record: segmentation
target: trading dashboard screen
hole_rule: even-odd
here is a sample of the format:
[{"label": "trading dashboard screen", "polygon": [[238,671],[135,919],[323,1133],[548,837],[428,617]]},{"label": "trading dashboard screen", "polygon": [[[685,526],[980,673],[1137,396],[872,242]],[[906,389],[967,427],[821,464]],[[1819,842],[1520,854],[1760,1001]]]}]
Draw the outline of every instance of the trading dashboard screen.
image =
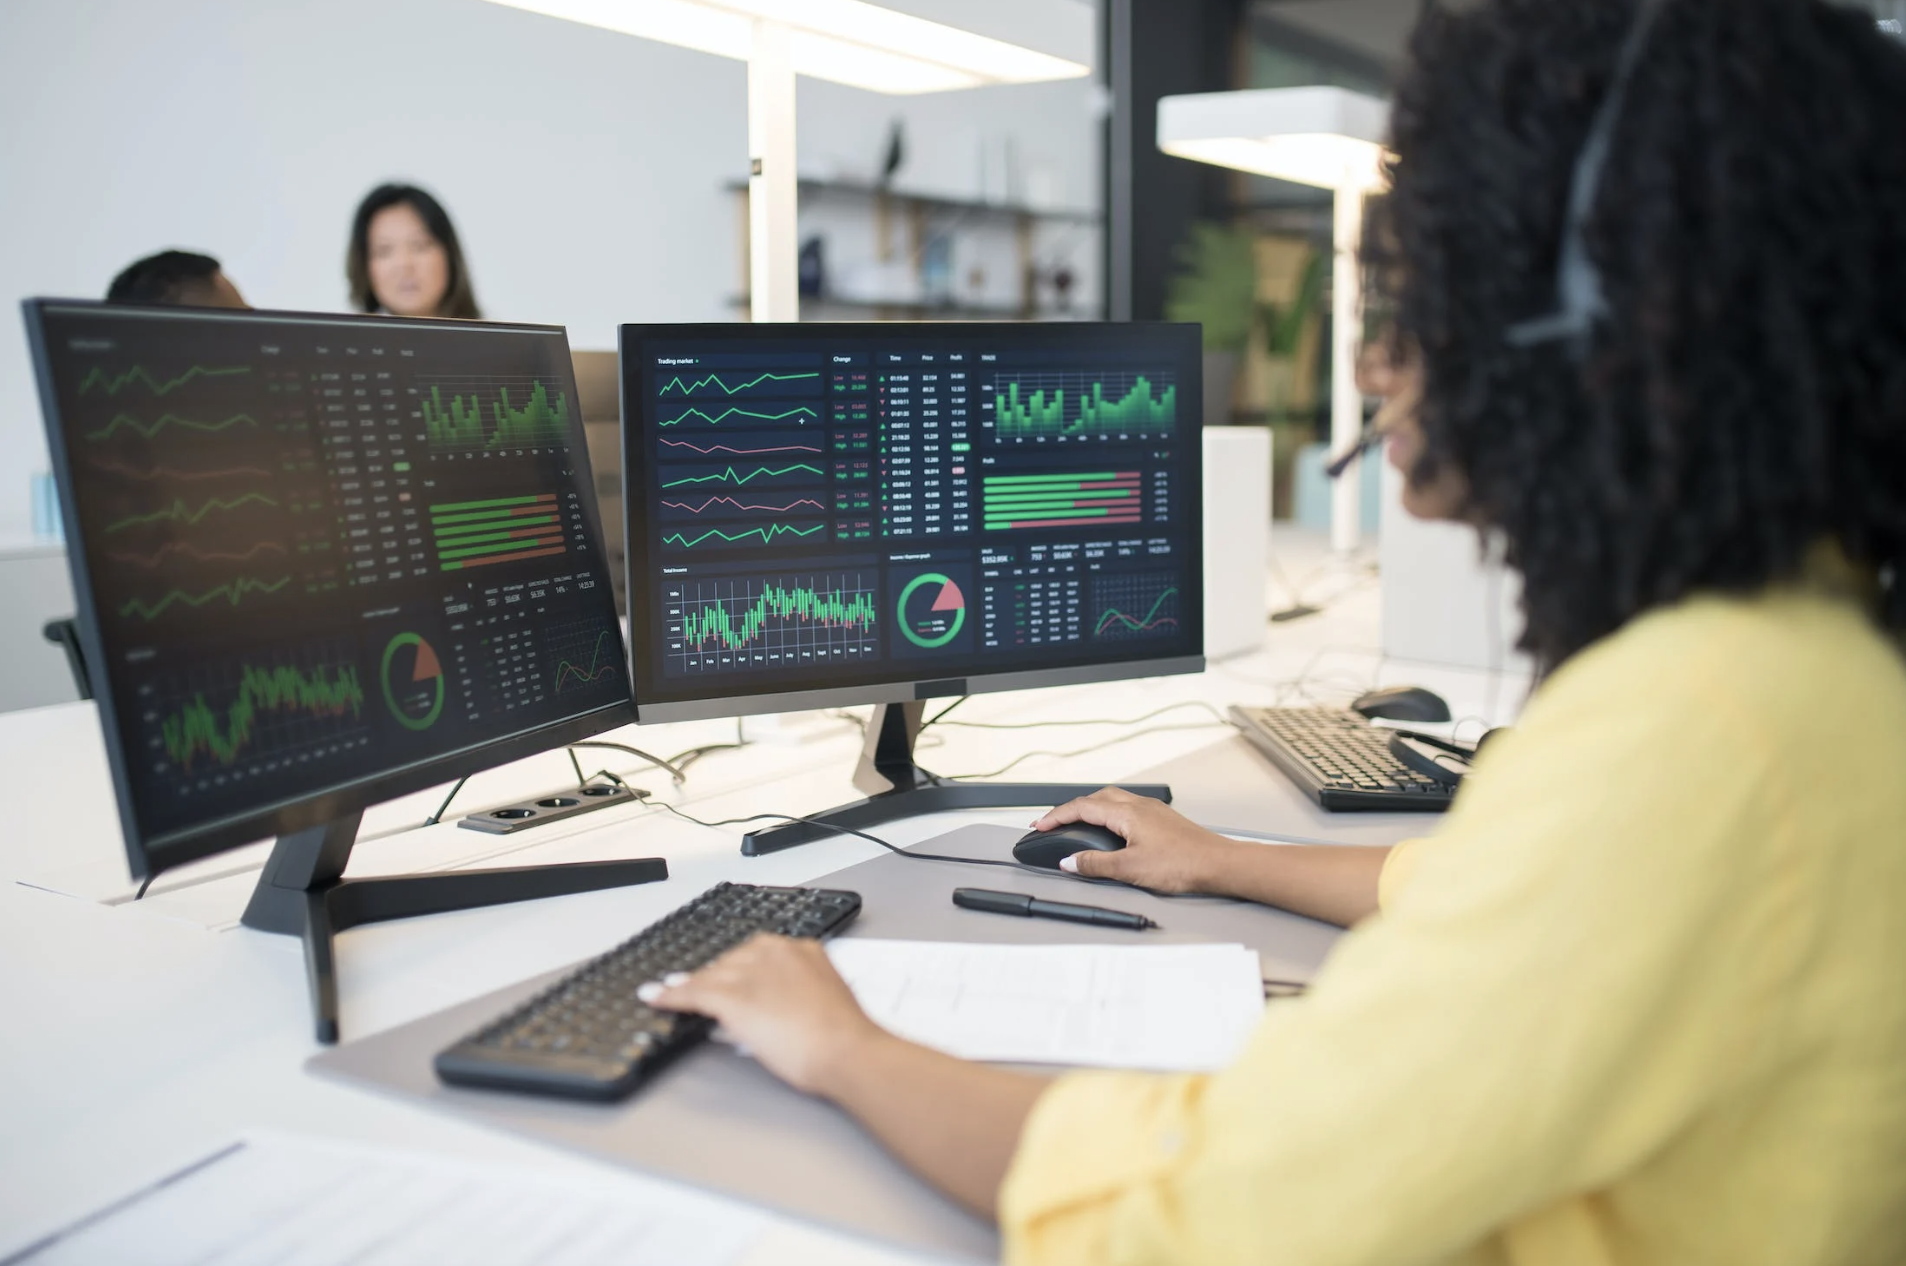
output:
[{"label": "trading dashboard screen", "polygon": [[595,731],[628,719],[629,682],[588,473],[566,336],[557,328],[369,318],[322,318],[41,302],[27,305],[96,688],[100,697],[130,842],[150,851],[189,840],[221,846],[271,832],[274,811],[321,796],[348,810],[379,782],[392,795],[443,777],[445,757],[479,751],[583,717]]},{"label": "trading dashboard screen", "polygon": [[888,325],[623,327],[622,348],[625,471],[637,712],[645,719],[707,714],[694,701],[806,706],[794,697],[815,692],[859,702],[880,696],[857,688],[925,682],[938,694],[1195,668],[1202,651],[1200,343],[1197,327],[1162,325]]}]

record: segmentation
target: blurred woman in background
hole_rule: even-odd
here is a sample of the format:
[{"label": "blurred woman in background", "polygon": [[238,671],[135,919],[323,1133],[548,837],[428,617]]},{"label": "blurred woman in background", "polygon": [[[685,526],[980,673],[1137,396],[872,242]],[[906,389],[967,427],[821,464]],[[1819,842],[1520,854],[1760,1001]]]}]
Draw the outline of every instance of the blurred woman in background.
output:
[{"label": "blurred woman in background", "polygon": [[360,203],[353,221],[346,268],[354,310],[411,317],[482,318],[457,236],[447,212],[431,194],[415,186],[391,183],[374,188]]}]

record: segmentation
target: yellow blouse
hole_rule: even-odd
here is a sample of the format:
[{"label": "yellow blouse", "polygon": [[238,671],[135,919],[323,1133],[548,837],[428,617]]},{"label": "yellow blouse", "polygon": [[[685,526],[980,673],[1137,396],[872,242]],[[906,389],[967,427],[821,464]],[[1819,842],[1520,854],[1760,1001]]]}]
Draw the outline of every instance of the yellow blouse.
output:
[{"label": "yellow blouse", "polygon": [[1274,1005],[1236,1065],[1211,1077],[1081,1073],[1059,1079],[1034,1108],[1000,1197],[1009,1263],[1534,1266],[1893,1266],[1906,1261],[1906,660],[1852,602],[1790,588],[1750,602],[1706,597],[1641,619],[1570,661],[1540,688],[1517,728],[1492,745],[1432,841],[1392,856],[1381,914],[1344,937],[1306,998]]}]

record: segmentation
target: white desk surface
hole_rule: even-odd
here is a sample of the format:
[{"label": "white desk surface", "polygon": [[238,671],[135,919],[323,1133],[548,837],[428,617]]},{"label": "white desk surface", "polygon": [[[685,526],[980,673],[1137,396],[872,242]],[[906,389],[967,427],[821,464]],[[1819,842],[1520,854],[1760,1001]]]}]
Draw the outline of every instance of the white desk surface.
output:
[{"label": "white desk surface", "polygon": [[[93,705],[72,704],[0,716],[0,798],[9,816],[0,838],[0,1248],[1,1256],[253,1128],[269,1128],[601,1174],[607,1166],[307,1075],[302,1066],[314,1047],[300,943],[291,938],[234,927],[263,851],[211,859],[197,873],[240,872],[208,881],[168,873],[143,902],[111,905],[22,883],[83,890],[126,889],[122,844]],[[620,806],[502,840],[447,825],[405,832],[441,799],[445,787],[372,809],[364,834],[397,833],[359,845],[351,874],[389,873],[454,864],[509,847],[508,865],[635,856],[665,856],[672,874],[666,883],[363,927],[338,939],[342,1029],[348,1041],[598,952],[721,880],[795,885],[875,855],[875,845],[843,836],[753,860],[738,855],[738,829],[703,830],[652,806]],[[973,698],[954,715],[960,720],[1014,722],[1134,717],[1175,702],[1341,702],[1374,684],[1419,683],[1441,691],[1459,716],[1514,712],[1527,683],[1380,660],[1375,587],[1364,585],[1313,619],[1267,629],[1266,650],[1189,677]],[[682,788],[612,752],[585,753],[708,821],[767,809],[802,814],[858,797],[848,782],[861,739],[852,723],[839,719],[799,744],[760,743],[701,759]],[[1129,733],[1132,727],[1082,725],[1019,730],[941,729],[923,736],[919,759],[940,774],[980,773],[1034,749],[1068,751]],[[1033,758],[1004,776],[1024,780],[1114,781],[1223,738],[1215,726],[1147,734],[1084,756]],[[750,1254],[749,1263],[894,1264],[929,1260],[782,1220]],[[465,809],[494,805],[574,781],[559,751],[476,776],[458,800]],[[733,735],[733,722],[644,727],[608,736],[663,755]],[[973,821],[1026,822],[1028,812],[920,818],[891,826],[886,838],[907,845]],[[1148,724],[1191,726],[1211,718],[1188,708]]]}]

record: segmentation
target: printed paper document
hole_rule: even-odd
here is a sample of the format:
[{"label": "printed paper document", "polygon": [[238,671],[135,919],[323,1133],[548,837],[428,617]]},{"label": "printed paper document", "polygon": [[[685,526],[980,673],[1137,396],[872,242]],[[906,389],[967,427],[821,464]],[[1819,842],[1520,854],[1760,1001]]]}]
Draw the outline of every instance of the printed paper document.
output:
[{"label": "printed paper document", "polygon": [[966,944],[846,938],[829,942],[829,955],[875,1022],[903,1037],[966,1059],[1160,1071],[1215,1071],[1235,1059],[1263,1015],[1264,1001],[1258,954],[1244,946],[1207,944],[1146,946]]},{"label": "printed paper document", "polygon": [[726,1203],[651,1192],[637,1181],[586,1178],[273,1134],[245,1140],[181,1171],[8,1260],[7,1266],[264,1266],[416,1266],[419,1262],[493,1266],[729,1266],[766,1225],[764,1219]]}]

